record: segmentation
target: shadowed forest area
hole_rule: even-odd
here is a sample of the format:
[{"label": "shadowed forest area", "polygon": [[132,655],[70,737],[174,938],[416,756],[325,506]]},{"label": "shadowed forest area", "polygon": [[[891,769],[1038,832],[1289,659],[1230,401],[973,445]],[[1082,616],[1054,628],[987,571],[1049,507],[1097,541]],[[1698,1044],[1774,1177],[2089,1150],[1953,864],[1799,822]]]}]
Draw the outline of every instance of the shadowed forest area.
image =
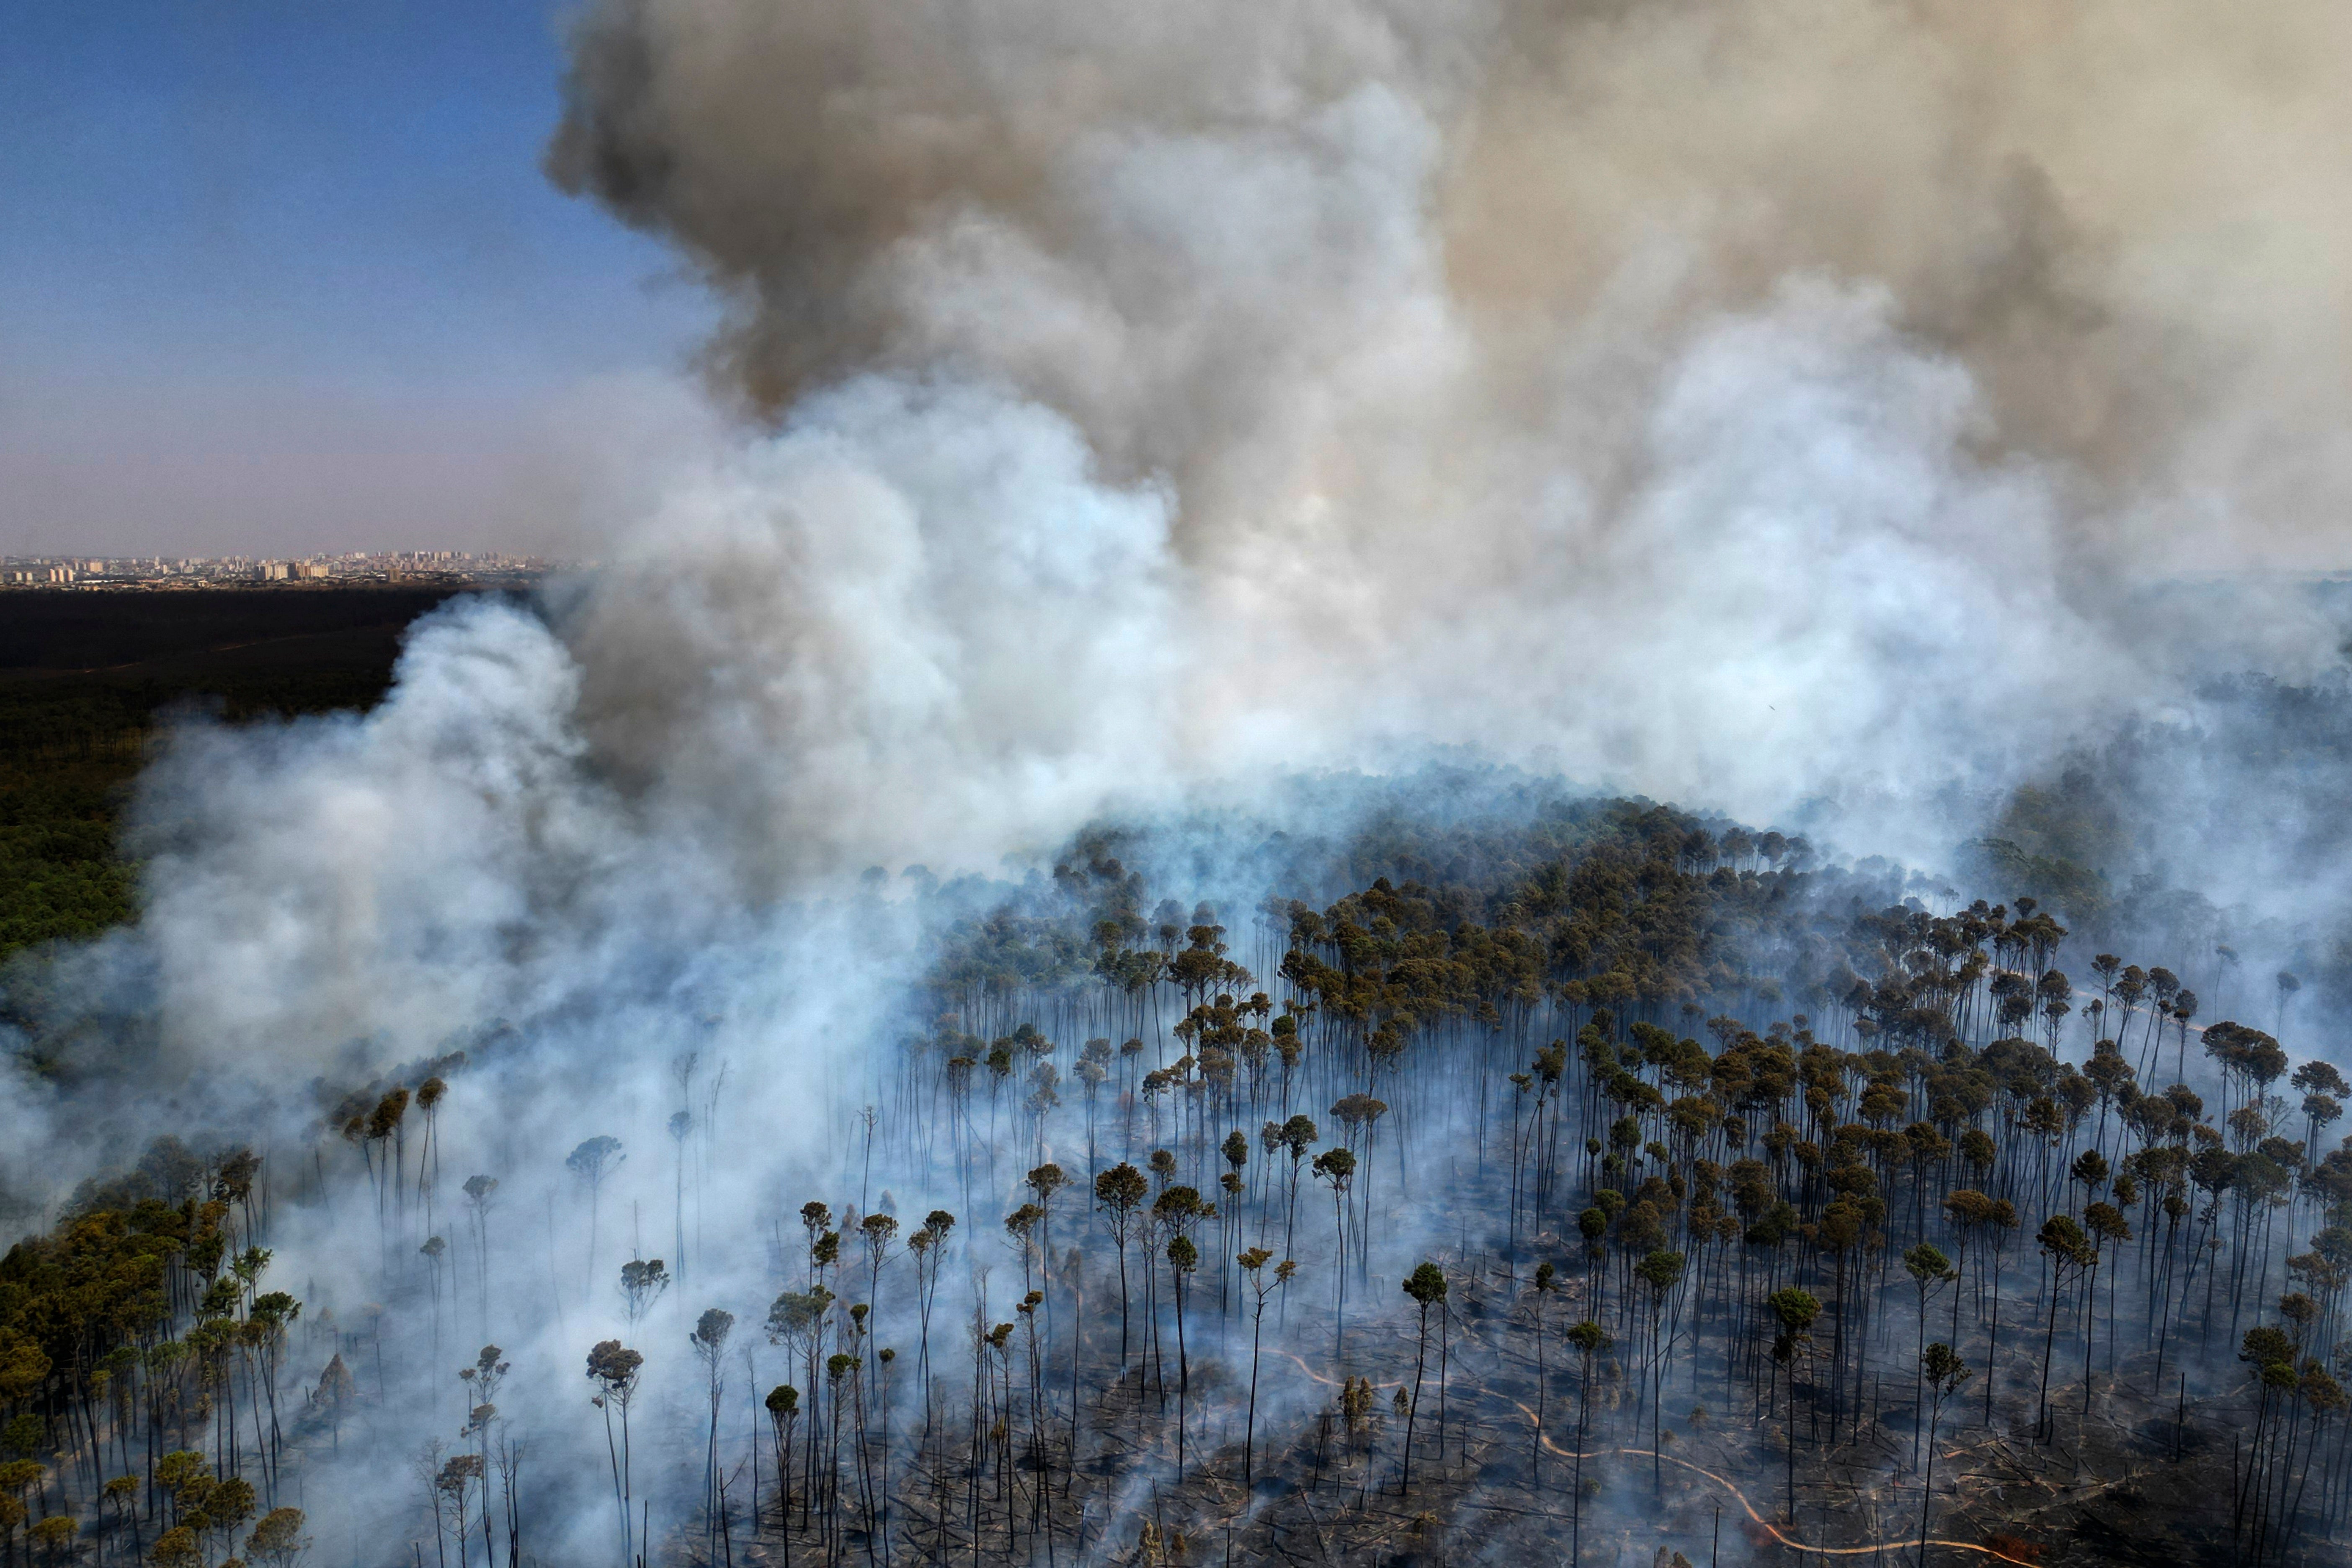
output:
[{"label": "shadowed forest area", "polygon": [[[758,1158],[759,1130],[730,1123],[728,1062],[678,1055],[665,1148],[599,1134],[532,1165],[510,1135],[444,1146],[451,1117],[532,1053],[531,1027],[511,1024],[367,1082],[316,1085],[317,1114],[297,1147],[167,1137],[0,1262],[7,1521],[60,1561],[294,1562],[331,1512],[334,1562],[572,1562],[583,1538],[617,1563],[1256,1563],[1712,1562],[2336,1562],[2352,1492],[2340,1308],[2352,1271],[2352,1157],[2334,1135],[2352,1088],[2299,1037],[2294,975],[2248,983],[2214,950],[2108,953],[2032,900],[1959,902],[1885,864],[1826,865],[1804,840],[1636,801],[1550,800],[1504,821],[1380,816],[1339,843],[1269,837],[1247,861],[1276,890],[1247,905],[1185,898],[1183,837],[1098,831],[1017,890],[900,879],[932,918],[931,953],[900,1039],[867,1053],[868,1103],[845,1109],[834,1175],[770,1184],[753,1209],[706,1202],[717,1165]],[[278,1232],[324,1220],[364,1242],[353,1282],[272,1279]],[[552,1324],[567,1370],[500,1350]]]},{"label": "shadowed forest area", "polygon": [[128,792],[158,723],[182,705],[211,708],[231,720],[369,706],[386,688],[404,626],[447,595],[432,590],[360,590],[319,588],[161,593],[17,591],[0,595],[0,957],[52,939],[89,937],[131,916],[133,869],[117,853],[116,830]]}]

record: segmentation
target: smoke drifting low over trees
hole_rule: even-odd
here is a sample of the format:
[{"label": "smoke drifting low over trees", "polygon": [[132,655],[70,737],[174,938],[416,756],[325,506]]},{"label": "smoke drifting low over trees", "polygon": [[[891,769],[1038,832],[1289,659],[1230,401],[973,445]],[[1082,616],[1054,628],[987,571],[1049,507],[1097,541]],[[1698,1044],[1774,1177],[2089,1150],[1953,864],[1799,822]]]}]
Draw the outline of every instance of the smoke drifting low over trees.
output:
[{"label": "smoke drifting low over trees", "polygon": [[25,1519],[108,1558],[460,1562],[1059,1560],[1170,1563],[1317,1552],[1330,1562],[1481,1561],[1532,1552],[1770,1561],[1792,1543],[2092,1563],[2122,1541],[2280,1562],[2327,1561],[2348,1521],[2341,1300],[2352,1269],[2352,1152],[2332,1147],[2347,1088],[2273,990],[2267,1024],[2203,1017],[2201,954],[2108,955],[2032,900],[1967,902],[1887,867],[1826,863],[1806,840],[1646,804],[1424,787],[1343,837],[1275,833],[1237,819],[1087,833],[1026,886],[898,879],[924,935],[893,1029],[795,1089],[787,1131],[720,1030],[639,1079],[585,1070],[572,1110],[625,1130],[573,1139],[522,1086],[565,1059],[558,1021],[511,1028],[362,1084],[319,1083],[308,1124],[271,1123],[267,1144],[192,1148],[168,1137],[0,1263],[0,1361]]},{"label": "smoke drifting low over trees", "polygon": [[26,1237],[0,1267],[0,1537],[57,1559],[526,1564],[1026,1561],[1766,1560],[1801,1547],[2027,1563],[2152,1555],[2321,1562],[2340,1552],[2347,1484],[2339,1321],[2352,1237],[2332,1028],[2345,997],[2341,605],[2277,572],[2339,564],[2347,502],[2341,7],[2288,3],[2225,22],[2189,0],[1906,5],[933,4],[927,0],[602,0],[576,17],[551,177],[669,243],[729,307],[707,357],[714,408],[541,605],[469,602],[421,619],[373,710],[172,732],[131,812],[139,922],[13,963],[0,1175]]}]

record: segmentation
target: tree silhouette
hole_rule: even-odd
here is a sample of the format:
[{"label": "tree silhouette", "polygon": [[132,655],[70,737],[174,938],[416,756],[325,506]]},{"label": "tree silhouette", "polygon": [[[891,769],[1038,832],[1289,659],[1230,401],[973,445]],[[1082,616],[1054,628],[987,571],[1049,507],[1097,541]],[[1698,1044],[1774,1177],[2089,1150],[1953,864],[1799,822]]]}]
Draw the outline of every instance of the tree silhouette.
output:
[{"label": "tree silhouette", "polygon": [[487,1563],[495,1563],[495,1546],[488,1510],[488,1478],[490,1463],[489,1431],[499,1414],[495,1402],[500,1385],[512,1369],[499,1346],[493,1344],[481,1347],[474,1365],[458,1369],[457,1375],[467,1390],[468,1418],[459,1436],[476,1438],[478,1472],[483,1478],[484,1500],[482,1521]]},{"label": "tree silhouette", "polygon": [[164,1531],[150,1552],[149,1561],[156,1568],[204,1568],[205,1555],[197,1531],[184,1524],[172,1527]]},{"label": "tree silhouette", "polygon": [[1245,1417],[1244,1487],[1254,1482],[1255,1424],[1264,1319],[1267,1297],[1275,1289],[1286,1286],[1296,1271],[1297,1264],[1286,1258],[1277,1265],[1271,1279],[1265,1275],[1264,1267],[1274,1256],[1264,1247],[1252,1247],[1238,1255],[1237,1261],[1244,1272],[1254,1295],[1251,1374]]},{"label": "tree silhouette", "polygon": [[[1915,1404],[1925,1401],[1918,1380],[1927,1365],[1925,1332],[1928,1304],[1933,1295],[1957,1279],[1958,1272],[1947,1257],[1930,1243],[1922,1242],[1905,1252],[1902,1262],[1917,1292],[1916,1354],[1921,1371],[1915,1375]],[[1918,1464],[1916,1422],[1913,1463]]]},{"label": "tree silhouette", "polygon": [[326,1406],[330,1412],[336,1451],[340,1452],[340,1429],[346,1410],[357,1398],[356,1382],[338,1352],[331,1359],[322,1374],[313,1397],[314,1403]]},{"label": "tree silhouette", "polygon": [[1653,1424],[1654,1495],[1663,1487],[1660,1473],[1662,1461],[1658,1454],[1666,1346],[1661,1331],[1665,1304],[1683,1277],[1686,1261],[1683,1253],[1659,1248],[1651,1250],[1636,1267],[1635,1273],[1650,1291],[1650,1351]]},{"label": "tree silhouette", "polygon": [[1926,1385],[1931,1406],[1922,1501],[1919,1551],[1924,1563],[1927,1538],[1932,1499],[1936,1438],[1946,1402],[1972,1373],[1949,1345],[1938,1341],[1922,1351],[1920,1374]]},{"label": "tree silhouette", "polygon": [[1181,1486],[1185,1475],[1185,1448],[1189,1392],[1189,1364],[1186,1349],[1184,1308],[1187,1280],[1199,1265],[1199,1250],[1187,1236],[1180,1233],[1170,1238],[1166,1254],[1171,1273],[1180,1353],[1180,1392],[1177,1436],[1177,1479]]},{"label": "tree silhouette", "polygon": [[[1965,1241],[1983,1233],[1980,1244],[1990,1257],[1991,1304],[1987,1340],[1988,1367],[1997,1364],[1992,1360],[1997,1351],[2000,1277],[2000,1250],[2007,1233],[2017,1229],[2019,1222],[2013,1205],[2007,1199],[1996,1200],[1975,1189],[1957,1189],[1946,1195],[1945,1209],[1958,1236]],[[1994,1378],[1989,1371],[1986,1385],[1985,1422],[1991,1424]]]},{"label": "tree silhouette", "polygon": [[1121,1302],[1120,1336],[1120,1370],[1123,1378],[1129,1357],[1129,1287],[1127,1268],[1127,1249],[1133,1237],[1139,1212],[1150,1191],[1146,1178],[1132,1165],[1123,1162],[1097,1176],[1095,1189],[1097,1205],[1105,1215],[1118,1257]]},{"label": "tree silhouette", "polygon": [[485,1174],[476,1174],[466,1181],[462,1188],[467,1199],[469,1219],[477,1251],[477,1276],[479,1309],[486,1321],[488,1315],[489,1245],[488,1232],[488,1220],[499,1183],[497,1179]]},{"label": "tree silhouette", "polygon": [[880,1292],[880,1279],[882,1270],[891,1258],[891,1249],[899,1228],[898,1221],[893,1215],[883,1213],[869,1213],[859,1221],[858,1232],[866,1252],[869,1278],[868,1299],[878,1299]]},{"label": "tree silhouette", "polygon": [[714,1307],[702,1312],[688,1337],[692,1350],[705,1367],[709,1403],[709,1428],[705,1479],[706,1555],[713,1554],[724,1509],[719,1462],[718,1426],[724,1387],[722,1354],[735,1321],[731,1314]]},{"label": "tree silhouette", "polygon": [[1578,1438],[1571,1488],[1571,1568],[1580,1563],[1580,1515],[1583,1494],[1582,1465],[1588,1445],[1594,1363],[1599,1354],[1612,1344],[1612,1340],[1597,1321],[1588,1318],[1570,1327],[1565,1335],[1570,1344],[1579,1352],[1580,1363]]},{"label": "tree silhouette", "polygon": [[[2131,1240],[2132,1231],[2123,1210],[2106,1202],[2093,1202],[2084,1208],[2084,1222],[2092,1242],[2094,1268],[2108,1247]],[[2092,1391],[2092,1335],[2095,1326],[2090,1310],[2095,1297],[2095,1280],[2084,1283],[2085,1353],[2084,1413],[2088,1414]],[[2112,1331],[2114,1295],[2121,1272],[2119,1260],[2117,1268],[2108,1270],[2111,1287],[2110,1323]]]},{"label": "tree silhouette", "polygon": [[69,1556],[79,1530],[79,1521],[69,1515],[49,1515],[36,1522],[27,1532],[28,1546],[40,1548],[50,1565],[58,1563],[61,1556]]},{"label": "tree silhouette", "polygon": [[[634,1560],[635,1542],[632,1521],[633,1491],[631,1473],[629,1413],[641,1376],[645,1357],[614,1340],[600,1342],[588,1353],[586,1373],[595,1390],[591,1401],[604,1415],[616,1503],[619,1512],[624,1562]],[[620,1436],[615,1447],[612,1420],[616,1410],[620,1416]]]},{"label": "tree silhouette", "polygon": [[294,1568],[308,1552],[311,1542],[303,1533],[307,1521],[303,1510],[290,1506],[272,1510],[257,1521],[247,1540],[246,1550],[252,1560],[267,1568]]},{"label": "tree silhouette", "polygon": [[638,1324],[671,1282],[662,1259],[634,1260],[622,1266],[620,1276],[620,1290],[624,1300],[627,1320],[633,1328]]},{"label": "tree silhouette", "polygon": [[1284,1246],[1286,1252],[1296,1247],[1295,1214],[1302,1163],[1320,1134],[1318,1124],[1305,1114],[1292,1114],[1280,1125],[1278,1142],[1288,1152],[1290,1162]]},{"label": "tree silhouette", "polygon": [[2063,1214],[2051,1215],[2036,1235],[2037,1245],[2048,1261],[2052,1278],[2049,1315],[2037,1415],[2037,1440],[2046,1442],[2052,1439],[2047,1394],[2058,1305],[2068,1269],[2083,1275],[2095,1263],[2095,1252],[2074,1216]]},{"label": "tree silhouette", "polygon": [[1541,1456],[1545,1431],[1549,1383],[1545,1354],[1547,1310],[1551,1297],[1559,1291],[1557,1270],[1549,1261],[1539,1262],[1531,1282],[1528,1312],[1537,1362],[1537,1407],[1532,1425],[1530,1454],[1530,1479],[1539,1487],[1541,1482]]},{"label": "tree silhouette", "polygon": [[775,1444],[779,1503],[778,1510],[785,1564],[789,1565],[791,1546],[791,1510],[792,1442],[799,1414],[799,1393],[790,1384],[778,1384],[765,1396],[764,1405],[771,1420]]},{"label": "tree silhouette", "polygon": [[619,1140],[602,1134],[583,1141],[565,1158],[566,1167],[588,1192],[592,1203],[587,1273],[592,1285],[595,1272],[595,1257],[600,1228],[601,1188],[605,1178],[625,1158]]},{"label": "tree silhouette", "polygon": [[669,1116],[667,1126],[673,1142],[674,1253],[678,1258],[681,1273],[686,1266],[686,1246],[683,1218],[683,1196],[688,1142],[695,1130],[695,1120],[690,1110],[682,1109]]},{"label": "tree silhouette", "polygon": [[1407,1409],[1407,1423],[1400,1485],[1401,1492],[1409,1491],[1415,1423],[1425,1368],[1429,1315],[1433,1307],[1441,1307],[1446,1300],[1449,1287],[1442,1270],[1433,1263],[1424,1259],[1403,1281],[1402,1291],[1416,1303],[1418,1339],[1413,1389]]},{"label": "tree silhouette", "polygon": [[460,1543],[460,1568],[467,1568],[470,1536],[467,1507],[477,1504],[487,1508],[487,1480],[479,1456],[471,1452],[450,1456],[429,1479],[437,1498],[446,1500],[451,1509],[449,1533]]},{"label": "tree silhouette", "polygon": [[[772,1303],[764,1325],[766,1338],[803,1366],[812,1389],[815,1387],[828,1309],[835,1298],[824,1286],[815,1284],[807,1292],[782,1291]],[[816,1443],[823,1408],[813,1396],[810,1414],[812,1439],[806,1454],[811,1485],[803,1489],[803,1524],[812,1500]]]},{"label": "tree silhouette", "polygon": [[1356,1165],[1356,1156],[1345,1147],[1333,1147],[1315,1156],[1312,1168],[1316,1177],[1328,1183],[1333,1194],[1337,1255],[1335,1310],[1335,1359],[1344,1359],[1345,1315],[1345,1285],[1348,1269],[1348,1250],[1345,1217],[1345,1200]]},{"label": "tree silhouette", "polygon": [[923,1224],[908,1239],[908,1248],[916,1261],[919,1326],[919,1359],[926,1413],[930,1407],[930,1363],[929,1353],[929,1325],[946,1244],[956,1224],[955,1215],[942,1209],[929,1212]]},{"label": "tree silhouette", "polygon": [[1796,1360],[1811,1342],[1811,1330],[1821,1310],[1821,1302],[1809,1292],[1792,1285],[1772,1293],[1765,1302],[1780,1325],[1772,1345],[1772,1360],[1787,1371],[1789,1392],[1786,1418],[1787,1447],[1787,1477],[1786,1516],[1792,1525],[1795,1521],[1794,1480],[1795,1411],[1794,1368]]}]

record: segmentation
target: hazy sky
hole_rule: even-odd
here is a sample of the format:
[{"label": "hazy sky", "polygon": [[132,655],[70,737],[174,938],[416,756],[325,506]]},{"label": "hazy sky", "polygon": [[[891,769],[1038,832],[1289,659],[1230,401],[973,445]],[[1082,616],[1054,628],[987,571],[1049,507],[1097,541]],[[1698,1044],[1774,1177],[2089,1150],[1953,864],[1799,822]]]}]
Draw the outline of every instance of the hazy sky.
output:
[{"label": "hazy sky", "polygon": [[565,475],[654,384],[677,375],[709,321],[708,302],[655,246],[547,185],[538,158],[556,112],[558,8],[531,0],[373,0],[362,5],[252,0],[16,0],[0,34],[0,552],[219,553],[382,547],[529,547],[552,538],[570,506]]}]

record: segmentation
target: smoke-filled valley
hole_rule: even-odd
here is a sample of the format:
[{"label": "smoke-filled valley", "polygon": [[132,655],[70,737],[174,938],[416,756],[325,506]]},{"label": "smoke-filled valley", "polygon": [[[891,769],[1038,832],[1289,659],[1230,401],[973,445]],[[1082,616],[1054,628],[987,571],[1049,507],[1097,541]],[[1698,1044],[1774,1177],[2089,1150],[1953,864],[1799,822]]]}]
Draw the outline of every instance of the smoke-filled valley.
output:
[{"label": "smoke-filled valley", "polygon": [[0,1534],[30,1560],[217,1564],[1192,1563],[2334,1561],[2352,1521],[2342,1300],[2352,1273],[2347,672],[2344,242],[2340,14],[2291,4],[2227,26],[2191,5],[1628,4],[952,5],[909,0],[604,0],[574,17],[548,176],[664,242],[724,310],[692,391],[651,395],[564,494],[583,565],[528,599],[464,595],[410,623],[390,688],[362,706],[284,717],[185,713],[160,730],[121,815],[109,931],[80,902],[0,968],[0,1195],[17,1242],[0,1268]]}]

